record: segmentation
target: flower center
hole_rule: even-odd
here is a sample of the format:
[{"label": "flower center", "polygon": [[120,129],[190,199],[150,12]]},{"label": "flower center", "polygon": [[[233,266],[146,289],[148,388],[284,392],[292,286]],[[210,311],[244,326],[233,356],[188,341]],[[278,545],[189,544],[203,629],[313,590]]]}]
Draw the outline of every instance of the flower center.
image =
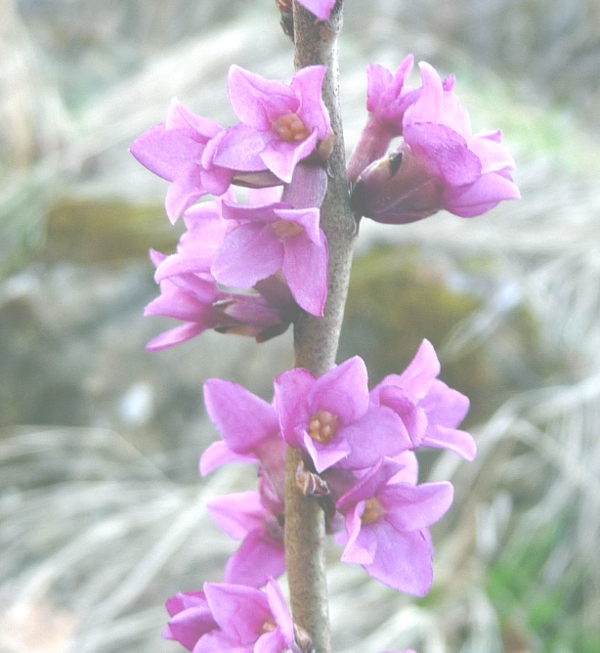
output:
[{"label": "flower center", "polygon": [[281,139],[289,143],[296,143],[304,140],[310,135],[310,131],[296,114],[292,113],[281,116],[272,122],[272,127]]},{"label": "flower center", "polygon": [[295,236],[300,235],[304,230],[302,226],[294,222],[289,221],[280,219],[271,224],[276,234],[280,238],[287,238]]},{"label": "flower center", "polygon": [[365,502],[365,507],[361,519],[362,524],[367,525],[373,524],[381,518],[384,514],[384,510],[380,502],[376,497],[372,497]]},{"label": "flower center", "polygon": [[310,419],[309,426],[309,436],[314,440],[322,444],[328,444],[334,436],[337,428],[337,416],[327,411],[320,410]]},{"label": "flower center", "polygon": [[263,634],[275,631],[276,629],[276,625],[273,621],[269,620],[268,620],[262,625],[261,632]]}]

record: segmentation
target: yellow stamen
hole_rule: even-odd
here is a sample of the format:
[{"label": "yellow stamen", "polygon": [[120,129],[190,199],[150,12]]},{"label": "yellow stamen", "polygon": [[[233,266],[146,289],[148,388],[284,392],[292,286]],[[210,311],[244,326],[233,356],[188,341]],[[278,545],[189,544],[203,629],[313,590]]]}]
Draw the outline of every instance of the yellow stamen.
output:
[{"label": "yellow stamen", "polygon": [[327,444],[334,438],[337,428],[337,416],[327,411],[320,410],[310,419],[309,426],[309,436],[314,440],[322,444]]},{"label": "yellow stamen", "polygon": [[380,502],[375,496],[365,502],[365,507],[361,519],[362,524],[367,525],[374,523],[380,519],[384,514],[384,510]]},{"label": "yellow stamen", "polygon": [[292,113],[281,116],[272,122],[272,127],[281,139],[289,143],[296,143],[304,140],[310,135],[310,131],[296,114]]},{"label": "yellow stamen", "polygon": [[304,230],[302,226],[294,222],[283,220],[279,220],[271,224],[273,228],[279,238],[287,238],[295,236],[300,235]]}]

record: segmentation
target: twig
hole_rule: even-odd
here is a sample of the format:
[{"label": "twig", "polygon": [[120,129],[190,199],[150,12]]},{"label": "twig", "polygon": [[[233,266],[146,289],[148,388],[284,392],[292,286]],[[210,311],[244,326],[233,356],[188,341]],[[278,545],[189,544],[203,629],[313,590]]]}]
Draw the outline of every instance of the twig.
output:
[{"label": "twig", "polygon": [[[342,25],[341,2],[338,2],[327,23],[318,22],[313,15],[294,3],[295,64],[297,69],[310,65],[327,65],[327,72],[323,89],[323,99],[329,111],[335,142],[328,169],[329,175],[328,190],[321,209],[321,226],[327,237],[329,253],[328,296],[323,319],[304,314],[296,326],[294,336],[296,366],[305,368],[317,377],[332,368],[335,362],[348,286],[356,224],[349,202],[339,97],[337,49],[337,37]],[[324,520],[322,510],[314,499],[303,497],[295,483],[296,471],[301,459],[300,451],[288,449],[286,480],[286,521],[285,531],[286,561],[294,621],[311,635],[316,653],[330,653],[327,593],[324,559]]]}]

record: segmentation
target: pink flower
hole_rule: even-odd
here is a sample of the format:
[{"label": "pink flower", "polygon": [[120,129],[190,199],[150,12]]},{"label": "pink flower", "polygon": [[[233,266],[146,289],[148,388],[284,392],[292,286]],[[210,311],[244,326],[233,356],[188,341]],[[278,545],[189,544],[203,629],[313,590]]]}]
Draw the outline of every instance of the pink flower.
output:
[{"label": "pink flower", "polygon": [[182,320],[184,324],[169,330],[152,339],[147,346],[148,351],[159,351],[187,341],[209,329],[224,333],[232,333],[253,337],[260,343],[284,332],[296,318],[298,309],[285,285],[272,278],[257,284],[257,293],[225,292],[218,287],[215,281],[193,271],[176,273],[170,265],[168,277],[166,267],[158,271],[162,263],[170,263],[169,258],[152,250],[151,257],[156,265],[161,294],[147,305],[144,311],[144,316],[162,316]]},{"label": "pink flower", "polygon": [[224,129],[211,120],[195,115],[184,107],[178,100],[174,99],[171,104],[166,121],[142,134],[131,146],[130,151],[137,160],[148,169],[171,183],[166,196],[166,209],[168,217],[173,223],[197,200],[207,194],[220,195],[224,194],[232,182],[233,174],[232,170],[214,164],[213,157],[216,145],[224,133]]},{"label": "pink flower", "polygon": [[224,238],[213,259],[211,270],[219,284],[241,288],[250,288],[259,281],[281,271],[297,304],[313,315],[322,317],[327,293],[327,270],[328,256],[326,238],[319,226],[319,208],[296,209],[287,204],[278,202],[262,206],[239,205],[225,202],[223,206],[223,218],[233,221],[234,226]]},{"label": "pink flower", "polygon": [[194,653],[212,653],[216,651],[238,653],[283,653],[288,651],[299,653],[299,649],[294,636],[294,624],[279,587],[272,578],[266,585],[266,592],[250,587],[232,584],[204,583],[204,591],[209,608],[218,627],[201,636],[194,648]]},{"label": "pink flower", "polygon": [[298,0],[299,4],[303,6],[318,18],[323,21],[328,19],[336,0]]},{"label": "pink flower", "polygon": [[236,653],[302,653],[296,642],[292,618],[286,605],[280,588],[274,580],[269,579],[265,592],[251,587],[233,584],[204,583],[204,592],[182,593],[167,601],[167,608],[171,617],[169,625],[162,635],[168,639],[175,639],[193,653],[212,653],[216,651]]},{"label": "pink flower", "polygon": [[402,418],[415,449],[422,447],[444,448],[454,452],[467,460],[472,461],[476,454],[476,445],[471,435],[456,428],[464,418],[469,408],[468,398],[436,378],[440,371],[440,365],[433,347],[429,341],[424,339],[412,362],[401,375],[388,375],[371,392],[370,396],[372,401],[378,404],[387,406],[393,410]]},{"label": "pink flower", "polygon": [[336,508],[345,515],[346,533],[338,535],[337,542],[345,545],[341,561],[362,565],[369,575],[392,588],[423,597],[429,590],[433,577],[432,564],[433,548],[427,527],[441,518],[452,503],[453,489],[450,483],[431,483],[415,486],[395,479],[404,467],[393,460],[383,458],[370,470],[337,502]]},{"label": "pink flower", "polygon": [[200,471],[203,476],[226,463],[237,462],[260,464],[273,485],[280,499],[283,500],[283,493],[285,469],[285,443],[280,432],[277,410],[271,405],[236,383],[214,378],[208,380],[204,386],[204,400],[208,415],[220,434],[223,440],[210,445],[200,459]]},{"label": "pink flower", "polygon": [[[283,522],[284,509],[282,502],[263,502],[261,495],[256,492],[242,492],[218,497],[207,504],[208,512],[215,523],[233,539],[242,541],[240,548],[229,560],[225,569],[225,582],[241,584],[256,587],[263,587],[270,577],[278,578],[285,572],[285,558]],[[261,485],[270,484],[266,477],[261,477]],[[269,493],[275,498],[274,490]]]},{"label": "pink flower", "polygon": [[512,158],[501,142],[501,132],[483,132],[472,136],[469,115],[453,93],[454,77],[443,82],[430,64],[420,63],[423,85],[417,97],[409,93],[400,100],[403,142],[397,150],[369,164],[358,176],[352,195],[353,206],[358,213],[380,222],[400,224],[422,219],[443,208],[461,217],[471,217],[482,214],[503,200],[519,198],[520,194],[510,175],[515,166]]},{"label": "pink flower", "polygon": [[414,59],[412,55],[408,55],[394,75],[382,66],[370,63],[367,67],[367,101],[368,119],[348,163],[348,179],[350,183],[355,183],[360,174],[374,161],[384,156],[392,139],[402,134],[404,113],[409,106],[416,101],[420,93],[420,89],[416,90],[406,86],[406,82],[412,71]]},{"label": "pink flower", "polygon": [[186,323],[170,330],[153,339],[147,346],[148,351],[158,351],[186,341],[209,329],[255,337],[259,343],[284,332],[300,311],[283,280],[272,277],[256,284],[253,291],[237,292],[233,290],[226,291],[219,287],[210,271],[213,259],[229,228],[235,226],[233,222],[223,220],[220,215],[221,200],[199,205],[188,210],[184,215],[187,231],[181,236],[176,253],[169,257],[151,250],[151,258],[156,267],[155,279],[160,285],[161,295],[146,306],[144,315],[173,317]]},{"label": "pink flower", "polygon": [[321,89],[326,70],[324,66],[311,66],[303,68],[294,75],[289,86],[278,81],[269,80],[236,66],[232,66],[229,73],[228,84],[231,105],[241,123],[227,130],[217,145],[214,163],[222,167],[243,171],[256,171],[268,169],[283,182],[290,183],[297,162],[310,156],[330,132],[329,116],[321,98]]},{"label": "pink flower", "polygon": [[171,616],[167,628],[162,632],[165,639],[175,640],[182,644],[186,649],[192,651],[200,638],[212,630],[218,628],[217,624],[213,618],[204,592],[192,592],[188,593],[179,593],[166,602],[167,610]]},{"label": "pink flower", "polygon": [[394,456],[411,447],[410,440],[402,421],[394,411],[384,406],[378,406],[370,402],[365,363],[358,357],[353,357],[329,371],[318,379],[306,370],[298,368],[285,372],[276,378],[274,383],[276,404],[283,435],[289,446],[305,449],[311,457],[318,473],[334,466],[344,469],[362,469],[370,466],[383,456]]}]

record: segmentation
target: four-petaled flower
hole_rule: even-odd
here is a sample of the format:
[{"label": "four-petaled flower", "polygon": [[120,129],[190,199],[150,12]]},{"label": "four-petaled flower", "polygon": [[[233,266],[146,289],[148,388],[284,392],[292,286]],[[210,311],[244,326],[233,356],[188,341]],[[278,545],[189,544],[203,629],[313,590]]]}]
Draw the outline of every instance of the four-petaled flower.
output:
[{"label": "four-petaled flower", "polygon": [[200,459],[200,471],[203,476],[226,463],[237,462],[259,464],[273,485],[280,499],[283,500],[285,456],[285,444],[279,428],[278,414],[274,406],[235,383],[215,378],[207,381],[204,386],[204,401],[209,416],[224,440],[210,444]]},{"label": "four-petaled flower", "polygon": [[176,639],[184,646],[195,653],[212,653],[216,651],[238,653],[301,653],[301,649],[296,640],[294,624],[279,587],[273,579],[269,579],[264,592],[256,588],[233,584],[204,583],[203,592],[179,594],[167,601],[167,608],[171,616],[168,627],[162,635],[168,639]]},{"label": "four-petaled flower", "polygon": [[345,544],[342,561],[362,565],[369,575],[397,590],[424,597],[429,590],[433,577],[432,564],[433,548],[427,527],[440,519],[450,506],[453,496],[452,484],[445,482],[424,484],[415,486],[395,479],[404,467],[394,460],[382,459],[363,476],[352,488],[338,500],[336,506],[345,516],[347,531],[336,536],[338,543]]},{"label": "four-petaled flower", "polygon": [[281,271],[297,304],[314,316],[322,316],[327,292],[327,271],[328,253],[325,235],[319,227],[319,210],[315,208],[296,209],[287,204],[279,202],[264,206],[252,206],[224,202],[222,215],[224,219],[233,221],[233,227],[223,240],[213,259],[211,271],[218,282],[227,286],[250,288],[259,281]]},{"label": "four-petaled flower", "polygon": [[370,392],[371,400],[378,404],[387,406],[397,412],[407,427],[414,449],[421,447],[443,448],[451,451],[472,462],[476,454],[476,444],[470,433],[455,428],[461,423],[468,411],[469,405],[468,398],[436,378],[440,371],[440,364],[434,349],[429,341],[424,340],[413,360],[401,375],[388,375]]},{"label": "four-petaled flower", "polygon": [[401,418],[390,408],[370,402],[366,366],[361,358],[353,357],[318,378],[302,368],[298,368],[282,373],[274,381],[276,404],[283,436],[290,446],[305,449],[311,457],[318,473],[334,465],[342,469],[358,470],[371,466],[381,457],[397,455],[411,447],[410,439]]},{"label": "four-petaled flower", "polygon": [[240,122],[226,131],[217,145],[214,161],[217,165],[232,169],[252,171],[268,169],[283,182],[290,183],[296,164],[311,155],[321,142],[325,141],[331,132],[329,115],[321,97],[321,90],[326,70],[325,66],[311,66],[300,69],[291,80],[289,86],[278,81],[270,80],[233,65],[229,70],[228,86],[231,105]]}]

